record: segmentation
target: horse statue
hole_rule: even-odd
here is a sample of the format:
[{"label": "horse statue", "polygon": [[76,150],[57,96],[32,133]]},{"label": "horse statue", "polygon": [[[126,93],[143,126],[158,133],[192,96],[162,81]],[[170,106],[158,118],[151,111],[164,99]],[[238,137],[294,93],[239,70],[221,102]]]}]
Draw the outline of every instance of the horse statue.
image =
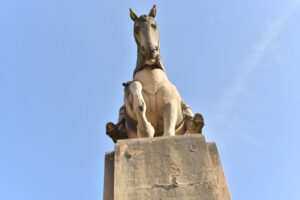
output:
[{"label": "horse statue", "polygon": [[125,139],[162,136],[171,136],[187,134],[201,133],[204,123],[202,115],[198,113],[194,115],[188,105],[184,102],[175,86],[170,81],[167,76],[166,71],[163,65],[160,53],[160,41],[158,27],[155,18],[157,11],[155,4],[149,14],[138,17],[134,11],[130,8],[130,16],[134,23],[134,36],[137,46],[137,58],[136,67],[133,74],[133,80],[123,84],[124,88],[124,104],[121,108],[119,114],[119,119],[117,124],[110,122],[106,124],[106,132],[115,142],[119,139]]}]

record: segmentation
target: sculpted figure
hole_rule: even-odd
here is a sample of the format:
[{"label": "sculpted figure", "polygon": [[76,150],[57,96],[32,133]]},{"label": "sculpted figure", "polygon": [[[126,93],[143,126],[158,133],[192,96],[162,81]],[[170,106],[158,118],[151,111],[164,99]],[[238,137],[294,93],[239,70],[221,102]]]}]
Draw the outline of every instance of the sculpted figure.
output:
[{"label": "sculpted figure", "polygon": [[130,16],[134,23],[134,36],[137,46],[137,60],[136,67],[133,74],[133,80],[123,84],[125,88],[124,91],[124,105],[120,108],[119,119],[117,124],[109,123],[106,126],[107,133],[115,142],[119,139],[161,136],[172,136],[186,134],[201,133],[204,124],[202,116],[200,113],[194,115],[188,105],[182,99],[176,88],[170,81],[167,76],[165,69],[163,65],[160,53],[160,45],[158,27],[155,18],[157,10],[154,5],[149,14],[138,17],[133,10],[130,9]]}]

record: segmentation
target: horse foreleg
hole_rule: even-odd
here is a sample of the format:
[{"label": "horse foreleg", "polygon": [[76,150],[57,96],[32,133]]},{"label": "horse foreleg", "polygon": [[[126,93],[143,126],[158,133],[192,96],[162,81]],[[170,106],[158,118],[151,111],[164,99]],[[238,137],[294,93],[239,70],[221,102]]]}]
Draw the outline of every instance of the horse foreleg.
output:
[{"label": "horse foreleg", "polygon": [[177,119],[177,102],[176,100],[172,100],[164,105],[163,115],[164,125],[164,136],[175,136],[175,130]]},{"label": "horse foreleg", "polygon": [[137,134],[139,138],[144,137],[154,137],[154,129],[149,121],[147,120],[146,115],[146,104],[143,98],[142,93],[142,86],[140,82],[136,81],[135,81],[131,83],[129,87],[133,98],[133,108],[135,113],[137,117],[138,122],[137,129]]}]

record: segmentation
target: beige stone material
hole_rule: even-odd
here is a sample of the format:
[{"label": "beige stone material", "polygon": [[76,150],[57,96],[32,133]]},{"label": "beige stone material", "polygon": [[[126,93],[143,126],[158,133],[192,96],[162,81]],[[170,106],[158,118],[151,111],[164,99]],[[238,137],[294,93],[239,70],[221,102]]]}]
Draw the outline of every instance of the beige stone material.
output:
[{"label": "beige stone material", "polygon": [[[125,117],[126,128],[129,139],[134,138],[152,137],[164,135],[165,136],[174,136],[178,134],[183,134],[187,131],[183,129],[175,129],[184,123],[184,117],[181,97],[177,89],[168,78],[161,60],[160,51],[160,44],[159,33],[155,17],[158,9],[154,5],[148,15],[137,16],[134,11],[130,9],[130,16],[134,23],[134,37],[138,47],[137,63],[132,82],[128,84],[128,89],[125,88],[125,103],[127,120]],[[130,123],[130,119],[138,122],[134,127]]]},{"label": "beige stone material", "polygon": [[[217,162],[218,158],[216,147],[211,144],[207,145],[203,135],[191,135],[171,137],[146,138],[126,140],[119,140],[115,147],[114,174],[106,168],[111,174],[105,175],[105,179],[109,178],[114,179],[114,200],[194,200],[230,200],[230,196],[224,198],[222,195],[226,194],[226,180],[222,171],[221,162]],[[109,200],[111,196],[111,182],[105,181],[105,188],[108,184],[109,189],[105,189],[107,197],[104,194],[104,200]],[[225,184],[221,185],[223,179]],[[210,156],[214,156],[212,160]]]},{"label": "beige stone material", "polygon": [[157,24],[155,18],[157,11],[155,4],[147,16],[146,14],[139,16],[130,8],[130,18],[134,21],[133,28],[134,36],[137,46],[137,60],[135,69],[133,75],[133,80],[123,84],[125,86],[124,103],[120,110],[118,122],[117,124],[110,122],[106,124],[106,132],[115,142],[119,139],[130,138],[128,139],[161,136],[169,136],[182,135],[188,133],[201,133],[204,123],[202,115],[198,113],[194,116],[191,109],[183,100],[176,87],[168,78],[162,60],[160,52],[160,38]]},{"label": "beige stone material", "polygon": [[111,153],[106,153],[105,158],[105,169],[104,174],[105,172],[104,181],[104,186],[103,199],[106,200],[114,200],[114,154],[115,156],[114,152],[109,152]]},{"label": "beige stone material", "polygon": [[210,155],[211,160],[213,165],[215,175],[218,186],[220,196],[220,200],[231,200],[231,198],[228,185],[226,181],[226,179],[223,170],[219,154],[217,148],[216,144],[213,142],[208,142],[207,145]]}]

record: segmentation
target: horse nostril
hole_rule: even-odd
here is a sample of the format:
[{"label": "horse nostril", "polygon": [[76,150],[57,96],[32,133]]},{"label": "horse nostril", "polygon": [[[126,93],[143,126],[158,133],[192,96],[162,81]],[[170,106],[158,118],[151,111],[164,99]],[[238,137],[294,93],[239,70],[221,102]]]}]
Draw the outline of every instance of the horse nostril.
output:
[{"label": "horse nostril", "polygon": [[157,52],[158,48],[159,47],[155,47],[150,50],[152,51],[150,52],[155,53],[156,50]]},{"label": "horse nostril", "polygon": [[145,47],[143,45],[142,47],[142,51],[145,51]]}]

